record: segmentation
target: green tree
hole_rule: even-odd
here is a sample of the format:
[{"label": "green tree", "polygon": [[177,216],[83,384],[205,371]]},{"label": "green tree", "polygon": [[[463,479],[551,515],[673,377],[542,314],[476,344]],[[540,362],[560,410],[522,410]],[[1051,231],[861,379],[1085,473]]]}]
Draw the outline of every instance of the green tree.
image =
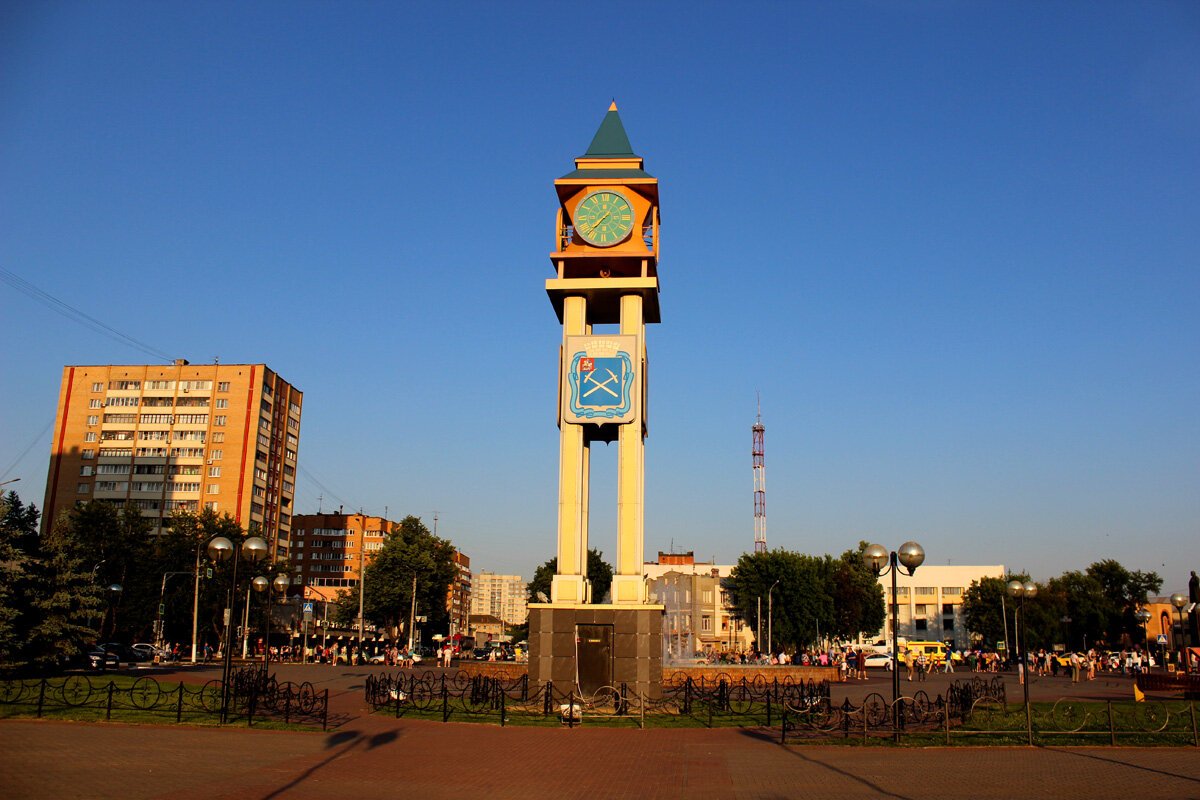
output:
[{"label": "green tree", "polygon": [[[248,534],[229,513],[218,514],[208,508],[198,512],[178,511],[171,517],[164,534],[154,540],[152,553],[154,565],[150,570],[152,580],[158,580],[154,586],[153,613],[157,616],[158,595],[163,590],[162,577],[167,572],[194,572],[198,567],[200,571],[199,620],[201,641],[207,641],[218,647],[224,632],[223,612],[227,602],[229,586],[232,576],[228,565],[217,565],[209,562],[206,552],[207,542],[218,536],[225,536],[238,547]],[[167,583],[164,598],[164,642],[190,642],[195,585],[194,578],[177,577]],[[243,570],[238,578],[244,592],[246,580],[253,577]],[[260,569],[265,571],[271,568],[263,564]],[[239,593],[244,603],[245,593]],[[211,567],[212,577],[207,576]]]},{"label": "green tree", "polygon": [[41,543],[42,557],[30,603],[36,622],[29,628],[24,659],[40,667],[52,667],[76,655],[89,642],[95,640],[98,628],[107,610],[102,594],[85,559],[65,517],[60,517],[59,521]]},{"label": "green tree", "polygon": [[[602,552],[593,548],[588,550],[587,573],[592,586],[592,603],[597,604],[605,602],[605,598],[609,591],[614,573],[611,565],[604,561]],[[541,593],[548,599],[551,595],[552,578],[557,572],[557,558],[554,557],[537,567],[531,580],[527,585],[527,602],[541,602],[537,595]]]},{"label": "green tree", "polygon": [[1008,607],[1007,585],[1009,578],[985,577],[978,581],[972,581],[963,596],[962,608],[968,631],[979,637],[981,645],[988,649],[996,649],[999,643],[1005,641],[1007,628],[1004,612]]},{"label": "green tree", "polygon": [[30,606],[39,565],[37,526],[40,514],[35,506],[23,504],[15,491],[0,496],[0,664],[11,664],[19,661],[29,629],[35,621]]},{"label": "green tree", "polygon": [[[407,631],[412,605],[414,575],[416,583],[416,614],[429,618],[422,630],[429,633],[448,631],[449,616],[446,607],[447,591],[453,579],[455,568],[452,560],[454,549],[449,541],[433,535],[418,517],[410,515],[394,526],[384,542],[383,546],[366,567],[364,578],[364,617],[370,622],[389,629],[397,636]],[[341,594],[330,614],[342,624],[350,624],[358,618],[358,590],[351,590]]]},{"label": "green tree", "polygon": [[743,554],[725,584],[736,615],[758,631],[760,625],[762,639],[756,646],[764,651],[769,643],[775,650],[802,648],[816,641],[818,631],[832,631],[834,624],[834,600],[828,590],[833,561],[779,549],[765,552]]},{"label": "green tree", "polygon": [[829,560],[829,570],[827,574],[827,590],[833,600],[834,616],[827,634],[834,639],[849,640],[863,633],[873,633],[883,628],[886,620],[883,591],[875,575],[863,562],[862,553],[870,543],[860,541],[858,549],[845,551],[837,560]]}]

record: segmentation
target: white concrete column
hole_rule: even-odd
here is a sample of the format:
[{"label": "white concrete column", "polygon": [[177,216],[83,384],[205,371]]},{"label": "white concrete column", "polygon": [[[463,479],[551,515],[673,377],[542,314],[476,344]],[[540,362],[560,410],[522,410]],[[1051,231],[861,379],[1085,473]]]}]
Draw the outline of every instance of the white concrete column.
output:
[{"label": "white concrete column", "polygon": [[[586,576],[586,562],[587,552],[584,514],[586,509],[587,463],[583,426],[564,422],[560,407],[560,474],[557,554],[557,574],[552,578],[551,603],[585,603],[588,596],[588,582]],[[565,348],[566,336],[584,334],[586,327],[586,299],[580,296],[566,296],[563,307],[563,344]]]},{"label": "white concrete column", "polygon": [[633,361],[638,374],[633,389],[637,394],[635,419],[619,427],[618,482],[617,546],[615,572],[612,587],[613,603],[618,604],[641,604],[645,602],[645,584],[643,580],[643,503],[644,481],[643,399],[641,395],[644,341],[644,318],[643,299],[640,294],[626,294],[621,297],[620,334],[638,336]]}]

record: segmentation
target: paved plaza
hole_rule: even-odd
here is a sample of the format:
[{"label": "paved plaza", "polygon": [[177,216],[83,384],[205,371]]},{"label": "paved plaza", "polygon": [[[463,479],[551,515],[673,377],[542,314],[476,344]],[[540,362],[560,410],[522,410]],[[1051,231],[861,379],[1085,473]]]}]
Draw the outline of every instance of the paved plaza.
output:
[{"label": "paved plaza", "polygon": [[[815,793],[822,797],[927,799],[951,794],[974,798],[1046,797],[1063,793],[1146,798],[1200,798],[1200,752],[1193,748],[911,748],[778,745],[777,731],[750,729],[555,729],[407,720],[369,714],[363,702],[363,680],[378,668],[311,666],[280,667],[281,678],[305,679],[330,690],[333,728],[327,733],[112,724],[93,724],[30,720],[0,722],[0,795],[6,798],[197,798],[268,799],[273,798],[492,797],[669,798],[703,796],[780,799]],[[1116,678],[1084,685],[1096,696],[1128,697],[1129,680]],[[833,694],[891,691],[883,673],[864,684],[839,685]],[[164,680],[208,680],[216,670],[160,674]],[[1035,684],[1035,696],[1053,689],[1048,678]],[[938,688],[941,678],[926,682],[927,690]],[[1020,694],[1016,684],[1009,687],[1010,698]]]}]

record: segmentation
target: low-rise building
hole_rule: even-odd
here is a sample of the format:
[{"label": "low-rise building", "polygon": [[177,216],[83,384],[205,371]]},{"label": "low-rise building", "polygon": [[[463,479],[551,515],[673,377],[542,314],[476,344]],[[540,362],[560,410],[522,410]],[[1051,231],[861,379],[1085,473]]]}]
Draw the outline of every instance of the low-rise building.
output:
[{"label": "low-rise building", "polygon": [[683,553],[659,553],[657,561],[644,563],[643,568],[648,585],[648,594],[665,607],[664,628],[668,658],[687,658],[704,651],[748,650],[754,639],[752,629],[736,617],[723,581],[729,577],[735,565],[720,565],[710,562],[696,562],[693,551]]},{"label": "low-rise building", "polygon": [[[949,565],[921,565],[912,576],[906,575],[902,569],[897,573],[898,635],[903,639],[940,641],[950,643],[958,650],[973,646],[962,608],[964,594],[973,582],[988,577],[1003,578],[1006,574],[1004,565],[965,566]],[[883,628],[872,636],[864,636],[868,642],[886,638],[890,646],[892,631],[890,612],[892,575],[880,576],[879,582],[883,590],[887,620]]]}]

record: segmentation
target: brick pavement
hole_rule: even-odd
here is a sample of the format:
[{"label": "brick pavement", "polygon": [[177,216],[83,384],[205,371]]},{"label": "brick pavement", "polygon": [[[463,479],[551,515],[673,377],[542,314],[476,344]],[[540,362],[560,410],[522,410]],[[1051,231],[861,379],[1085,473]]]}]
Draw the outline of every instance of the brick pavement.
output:
[{"label": "brick pavement", "polygon": [[[0,721],[0,796],[7,798],[96,798],[197,800],[349,797],[358,800],[414,794],[428,798],[473,797],[683,798],[702,794],[743,798],[780,798],[813,793],[836,798],[921,798],[952,792],[975,798],[1045,797],[1063,792],[1160,798],[1200,798],[1200,752],[1193,748],[910,748],[819,746],[780,747],[773,732],[749,729],[680,730],[546,729],[405,720],[364,713],[361,687],[368,668],[285,667],[292,679],[301,677],[331,690],[331,704],[342,726],[327,733],[77,723],[28,720]],[[886,677],[870,681],[875,692],[888,688]]]}]

